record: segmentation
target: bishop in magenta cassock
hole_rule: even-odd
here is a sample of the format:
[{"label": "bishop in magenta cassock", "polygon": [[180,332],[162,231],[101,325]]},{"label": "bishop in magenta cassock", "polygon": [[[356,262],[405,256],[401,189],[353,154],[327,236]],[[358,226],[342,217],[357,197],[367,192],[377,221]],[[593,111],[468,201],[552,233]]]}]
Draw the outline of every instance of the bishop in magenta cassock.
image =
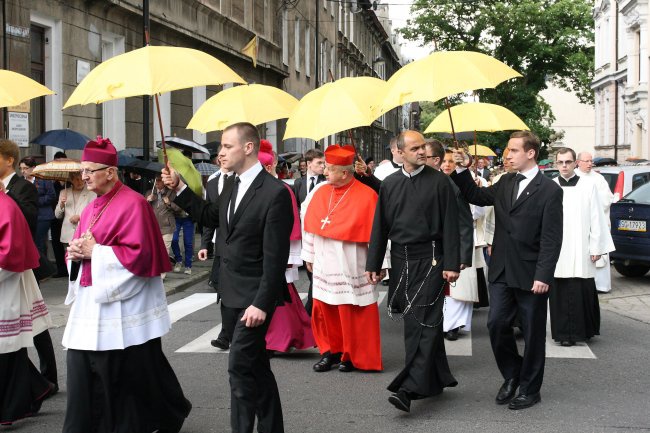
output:
[{"label": "bishop in magenta cassock", "polygon": [[339,364],[339,370],[345,372],[356,369],[377,371],[382,369],[377,286],[366,281],[365,273],[368,245],[377,198],[377,193],[354,178],[354,165],[355,152],[352,146],[332,145],[325,152],[327,182],[319,184],[303,203],[304,223],[302,258],[313,271],[313,295],[312,328],[322,359],[314,365],[314,371],[321,372],[330,370],[332,366]]},{"label": "bishop in magenta cassock", "polygon": [[39,254],[31,236],[24,236],[30,232],[28,224],[18,206],[4,191],[4,187],[0,184],[0,262],[0,425],[10,425],[16,420],[33,415],[40,409],[42,400],[54,391],[55,386],[42,376],[28,357],[27,347],[33,346],[33,336],[38,334],[49,328],[52,323],[32,270],[39,266]]},{"label": "bishop in magenta cassock", "polygon": [[82,156],[82,178],[90,190],[99,196],[85,208],[68,250],[70,281],[66,304],[72,305],[62,343],[67,349],[67,386],[68,398],[63,433],[73,433],[126,431],[133,432],[178,432],[191,409],[191,404],[184,396],[176,376],[162,350],[161,337],[169,331],[171,326],[161,274],[170,271],[170,264],[157,221],[151,207],[143,197],[120,182],[117,177],[117,153],[110,140],[99,137],[87,143]]}]

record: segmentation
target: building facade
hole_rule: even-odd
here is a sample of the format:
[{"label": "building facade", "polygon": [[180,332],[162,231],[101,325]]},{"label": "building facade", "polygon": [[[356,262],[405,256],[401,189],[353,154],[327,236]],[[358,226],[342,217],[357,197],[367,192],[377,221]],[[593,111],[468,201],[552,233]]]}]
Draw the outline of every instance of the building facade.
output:
[{"label": "building facade", "polygon": [[[366,9],[366,2],[345,2],[325,0],[156,0],[149,2],[151,44],[188,47],[201,50],[221,60],[250,83],[259,83],[281,88],[299,98],[323,83],[347,76],[374,74],[386,79],[400,65],[390,44],[389,33],[377,17],[377,11]],[[15,119],[27,120],[30,140],[46,130],[68,127],[92,137],[99,134],[110,137],[118,149],[144,147],[143,96],[96,105],[77,106],[62,110],[62,106],[84,76],[103,60],[144,46],[143,0],[6,0],[6,63],[4,67],[31,77],[55,91],[56,95],[35,99],[21,107],[12,107],[8,111],[10,137],[17,129]],[[160,95],[160,113],[165,134],[193,140],[201,144],[220,140],[220,132],[202,134],[185,128],[193,114],[205,100],[231,84],[179,90]],[[261,134],[272,142],[278,151],[302,151],[316,144],[307,140],[282,142],[286,120],[279,120],[260,126]],[[161,134],[155,106],[150,102],[148,143],[153,155]],[[375,125],[378,147],[381,136],[399,132],[398,121],[382,119]],[[21,139],[21,154],[42,154],[49,160],[55,150],[30,144]],[[257,67],[240,51],[256,34],[258,38]],[[363,154],[375,154],[371,139],[361,138]],[[337,137],[327,137],[321,145],[337,142]],[[360,135],[373,136],[367,130]]]},{"label": "building facade", "polygon": [[595,74],[592,86],[595,93],[596,130],[595,147],[597,156],[615,157],[619,162],[634,158],[650,159],[650,138],[648,134],[648,82],[650,62],[648,48],[650,37],[648,25],[648,0],[596,0],[594,9],[595,31]]}]

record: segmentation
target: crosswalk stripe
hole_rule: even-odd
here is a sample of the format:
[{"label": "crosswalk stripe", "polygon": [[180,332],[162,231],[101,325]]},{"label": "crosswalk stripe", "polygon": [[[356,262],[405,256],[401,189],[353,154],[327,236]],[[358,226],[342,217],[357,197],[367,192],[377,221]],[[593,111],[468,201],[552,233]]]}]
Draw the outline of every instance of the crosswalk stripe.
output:
[{"label": "crosswalk stripe", "polygon": [[174,323],[184,317],[217,302],[218,293],[196,293],[186,297],[167,306],[171,317],[171,322]]},{"label": "crosswalk stripe", "polygon": [[445,348],[447,356],[472,356],[472,332],[459,331],[459,339],[455,341],[444,340]]},{"label": "crosswalk stripe", "polygon": [[555,342],[552,338],[551,329],[550,308],[547,313],[546,345],[546,358],[573,358],[598,359],[585,342],[577,342],[576,345],[568,347],[564,347]]},{"label": "crosswalk stripe", "polygon": [[222,350],[212,346],[209,342],[213,339],[216,339],[220,332],[223,324],[219,324],[202,335],[184,346],[175,351],[178,353],[229,353],[229,350]]},{"label": "crosswalk stripe", "polygon": [[[217,298],[217,293],[196,293],[169,305],[169,311],[173,323],[216,302]],[[552,340],[550,329],[550,317],[547,321],[546,358],[587,359],[598,359],[586,343],[578,343],[574,346],[564,348]],[[224,351],[211,346],[210,341],[216,338],[221,330],[222,324],[220,323],[200,336],[175,351],[181,353],[229,353],[228,349]],[[447,356],[473,356],[472,332],[461,331],[461,337],[455,341],[444,340]],[[387,291],[379,291],[378,306],[386,300]],[[299,297],[304,302],[309,294],[305,292],[300,292]],[[518,339],[519,353],[523,353],[523,340]]]}]

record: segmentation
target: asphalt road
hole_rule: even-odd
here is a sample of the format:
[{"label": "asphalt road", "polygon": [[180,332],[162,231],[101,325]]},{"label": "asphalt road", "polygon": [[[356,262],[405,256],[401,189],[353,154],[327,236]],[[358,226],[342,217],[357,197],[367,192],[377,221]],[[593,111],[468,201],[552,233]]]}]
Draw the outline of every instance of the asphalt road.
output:
[{"label": "asphalt road", "polygon": [[[650,349],[650,325],[607,311],[602,312],[601,336],[594,338],[588,345],[573,349],[550,347],[540,405],[521,411],[511,411],[494,403],[494,397],[502,381],[492,355],[486,329],[487,309],[475,311],[472,333],[448,345],[449,362],[459,385],[434,398],[413,402],[411,414],[400,413],[387,402],[388,392],[385,388],[400,369],[403,362],[402,326],[386,317],[385,300],[381,305],[384,371],[380,373],[342,373],[335,370],[325,373],[314,373],[310,367],[319,359],[316,353],[294,353],[275,357],[271,362],[278,382],[282,399],[286,432],[473,432],[535,432],[650,431]],[[169,296],[168,300],[178,319],[169,334],[163,338],[164,349],[194,407],[182,431],[189,433],[229,432],[229,389],[227,373],[227,353],[202,353],[209,330],[220,323],[218,305],[208,302],[212,293],[205,283],[198,283],[183,292]],[[65,353],[60,344],[63,326],[51,331],[58,357],[61,392],[46,402],[38,415],[7,428],[0,428],[0,432],[57,432],[61,430],[66,402],[65,369]],[[195,311],[176,308],[187,302],[208,299]],[[176,352],[183,347],[190,351]]]}]

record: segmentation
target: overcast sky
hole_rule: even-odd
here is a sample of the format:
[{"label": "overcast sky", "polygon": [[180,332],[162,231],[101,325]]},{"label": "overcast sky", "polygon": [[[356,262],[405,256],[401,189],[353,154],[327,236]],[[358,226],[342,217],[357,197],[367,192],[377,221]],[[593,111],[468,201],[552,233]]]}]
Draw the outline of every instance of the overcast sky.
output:
[{"label": "overcast sky", "polygon": [[[413,2],[412,0],[380,0],[380,3],[389,5],[390,19],[392,20],[393,28],[395,29],[406,26],[406,21],[410,15],[410,7]],[[405,60],[416,60],[425,56],[433,50],[433,46],[420,47],[419,43],[410,41],[402,40],[403,44],[401,45],[402,55]]]}]

